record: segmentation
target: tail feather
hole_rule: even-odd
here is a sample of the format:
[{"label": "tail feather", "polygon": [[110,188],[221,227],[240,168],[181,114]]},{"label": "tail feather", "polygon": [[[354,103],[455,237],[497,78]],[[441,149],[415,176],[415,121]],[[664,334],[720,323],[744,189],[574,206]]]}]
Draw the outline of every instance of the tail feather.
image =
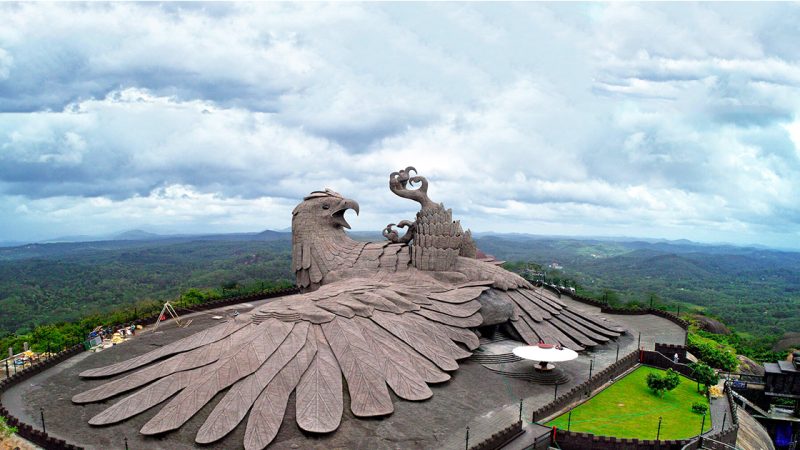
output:
[{"label": "tail feather", "polygon": [[318,433],[332,432],[340,425],[343,409],[343,398],[341,369],[326,339],[320,326],[314,325],[309,332],[309,338],[316,341],[317,351],[310,365],[301,378],[296,390],[296,420],[300,428],[306,431]]},{"label": "tail feather", "polygon": [[361,417],[377,416],[390,414],[393,410],[393,405],[387,389],[383,373],[372,353],[369,345],[358,327],[353,321],[339,318],[322,325],[323,332],[335,355],[346,379],[351,399],[351,409],[354,415]]},{"label": "tail feather", "polygon": [[255,372],[283,341],[293,327],[293,324],[281,322],[275,319],[268,319],[255,328],[256,336],[251,340],[234,351],[232,355],[217,362],[214,368],[204,373],[203,377],[182,391],[164,407],[149,421],[139,430],[143,434],[156,434],[175,429],[182,425],[188,420],[219,392],[233,384],[240,379]]},{"label": "tail feather", "polygon": [[143,366],[159,359],[205,346],[229,336],[241,328],[250,325],[250,321],[244,317],[240,316],[235,319],[202,331],[150,352],[128,360],[105,367],[87,370],[81,373],[80,377],[103,377],[115,375]]},{"label": "tail feather", "polygon": [[276,436],[283,419],[290,394],[296,387],[303,373],[307,370],[317,351],[316,339],[307,339],[304,346],[291,361],[285,365],[260,394],[252,407],[245,431],[244,446],[246,450],[259,450],[265,448]]},{"label": "tail feather", "polygon": [[309,328],[309,323],[298,323],[275,351],[261,366],[258,370],[251,375],[238,381],[231,387],[223,398],[215,407],[197,433],[195,441],[202,444],[210,443],[220,439],[234,429],[242,420],[261,392],[284,366],[291,361],[305,344]]}]

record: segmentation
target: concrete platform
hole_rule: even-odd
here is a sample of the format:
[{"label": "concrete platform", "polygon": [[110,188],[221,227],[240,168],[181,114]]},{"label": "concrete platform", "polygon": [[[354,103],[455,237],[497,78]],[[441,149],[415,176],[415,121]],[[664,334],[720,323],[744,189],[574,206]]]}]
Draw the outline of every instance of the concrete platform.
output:
[{"label": "concrete platform", "polygon": [[[513,422],[519,416],[519,400],[524,398],[523,415],[529,422],[531,411],[553,399],[553,387],[539,385],[491,372],[476,362],[464,360],[449,382],[432,386],[433,398],[422,402],[409,402],[394,398],[395,413],[387,417],[367,420],[355,418],[349,411],[349,399],[345,389],[345,413],[340,427],[336,432],[322,436],[306,434],[297,427],[294,417],[294,397],[290,399],[283,425],[270,448],[280,449],[309,448],[318,449],[341,448],[355,449],[436,448],[464,448],[465,426],[471,426],[471,441],[476,442]],[[78,445],[95,449],[123,449],[126,437],[130,449],[178,449],[195,448],[194,440],[195,434],[224,392],[220,394],[179,430],[154,437],[140,435],[138,431],[160,408],[155,407],[123,423],[102,427],[88,426],[88,420],[118,399],[96,404],[74,405],[69,398],[103,382],[98,380],[88,381],[77,377],[81,371],[128,359],[217,323],[211,317],[217,310],[194,315],[192,324],[187,328],[178,328],[173,325],[163,326],[155,333],[143,333],[133,340],[96,354],[84,353],[36,376],[6,392],[3,396],[3,403],[13,413],[28,423],[39,425],[39,408],[44,408],[48,433]],[[609,315],[630,331],[618,340],[620,357],[636,349],[638,333],[642,331],[642,342],[651,346],[653,342],[682,343],[684,334],[682,329],[668,320],[654,316]],[[563,392],[588,378],[589,358],[595,358],[594,370],[598,371],[615,361],[617,343],[609,343],[590,352],[583,352],[577,360],[559,364],[570,376],[570,382],[558,388]],[[245,426],[244,420],[232,433],[207,448],[241,448]],[[565,297],[564,301],[577,308],[598,311],[593,307],[582,304]],[[245,311],[264,302],[258,302],[239,309]]]}]

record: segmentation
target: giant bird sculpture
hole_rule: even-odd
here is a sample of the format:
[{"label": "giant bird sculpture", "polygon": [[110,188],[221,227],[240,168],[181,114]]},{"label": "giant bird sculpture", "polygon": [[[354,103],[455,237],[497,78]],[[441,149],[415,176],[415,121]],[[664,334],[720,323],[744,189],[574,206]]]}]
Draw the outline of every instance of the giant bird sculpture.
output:
[{"label": "giant bird sculpture", "polygon": [[505,324],[527,343],[547,342],[578,350],[604,343],[624,332],[620,327],[602,318],[574,311],[548,292],[535,287],[478,252],[471,238],[452,217],[452,212],[427,198],[427,180],[410,167],[390,175],[390,188],[395,194],[421,203],[415,220],[398,223],[408,231],[401,237],[391,223],[384,232],[386,242],[360,242],[347,237],[345,210],[358,210],[358,204],[330,190],[312,192],[294,209],[292,221],[292,264],[302,293],[279,298],[249,312],[158,349],[123,362],[82,372],[81,377],[96,378],[132,372],[72,397],[75,403],[96,402],[136,390],[89,420],[92,425],[111,424],[125,420],[173,397],[140,430],[144,435],[159,434],[181,427],[219,392],[228,389],[195,435],[197,443],[210,443],[225,437],[249,414],[244,439],[245,449],[263,449],[277,436],[291,392],[296,394],[296,422],[301,429],[315,433],[333,432],[339,426],[344,408],[343,377],[349,393],[349,406],[356,417],[386,416],[394,411],[389,389],[403,400],[420,401],[433,396],[428,385],[447,381],[461,359],[469,357],[480,344],[474,329],[484,325]]}]

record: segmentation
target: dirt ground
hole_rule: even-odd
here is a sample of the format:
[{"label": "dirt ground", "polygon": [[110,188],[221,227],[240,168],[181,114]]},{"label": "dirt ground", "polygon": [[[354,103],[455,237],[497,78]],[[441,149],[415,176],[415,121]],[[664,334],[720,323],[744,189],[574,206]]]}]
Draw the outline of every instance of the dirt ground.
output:
[{"label": "dirt ground", "polygon": [[0,450],[37,450],[41,448],[34,445],[18,436],[15,435],[8,438],[3,439],[0,443]]}]

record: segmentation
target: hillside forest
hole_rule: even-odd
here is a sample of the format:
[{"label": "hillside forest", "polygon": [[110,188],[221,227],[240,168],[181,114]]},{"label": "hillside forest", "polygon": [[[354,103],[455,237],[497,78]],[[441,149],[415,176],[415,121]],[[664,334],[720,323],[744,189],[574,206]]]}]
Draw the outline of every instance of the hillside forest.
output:
[{"label": "hillside forest", "polygon": [[[475,238],[480,249],[508,262],[506,266],[528,277],[576,288],[579,293],[620,306],[655,306],[690,316],[693,312],[719,319],[733,330],[733,334],[715,338],[754,358],[771,359],[780,339],[800,329],[800,253],[746,247],[701,245],[686,241],[672,242],[549,238],[520,235],[482,236]],[[0,337],[11,338],[29,333],[38,325],[68,322],[125,308],[150,307],[155,303],[200,294],[216,298],[226,295],[263,290],[272,286],[285,286],[292,283],[290,233],[267,232],[256,234],[128,240],[40,244],[0,248]]]}]

